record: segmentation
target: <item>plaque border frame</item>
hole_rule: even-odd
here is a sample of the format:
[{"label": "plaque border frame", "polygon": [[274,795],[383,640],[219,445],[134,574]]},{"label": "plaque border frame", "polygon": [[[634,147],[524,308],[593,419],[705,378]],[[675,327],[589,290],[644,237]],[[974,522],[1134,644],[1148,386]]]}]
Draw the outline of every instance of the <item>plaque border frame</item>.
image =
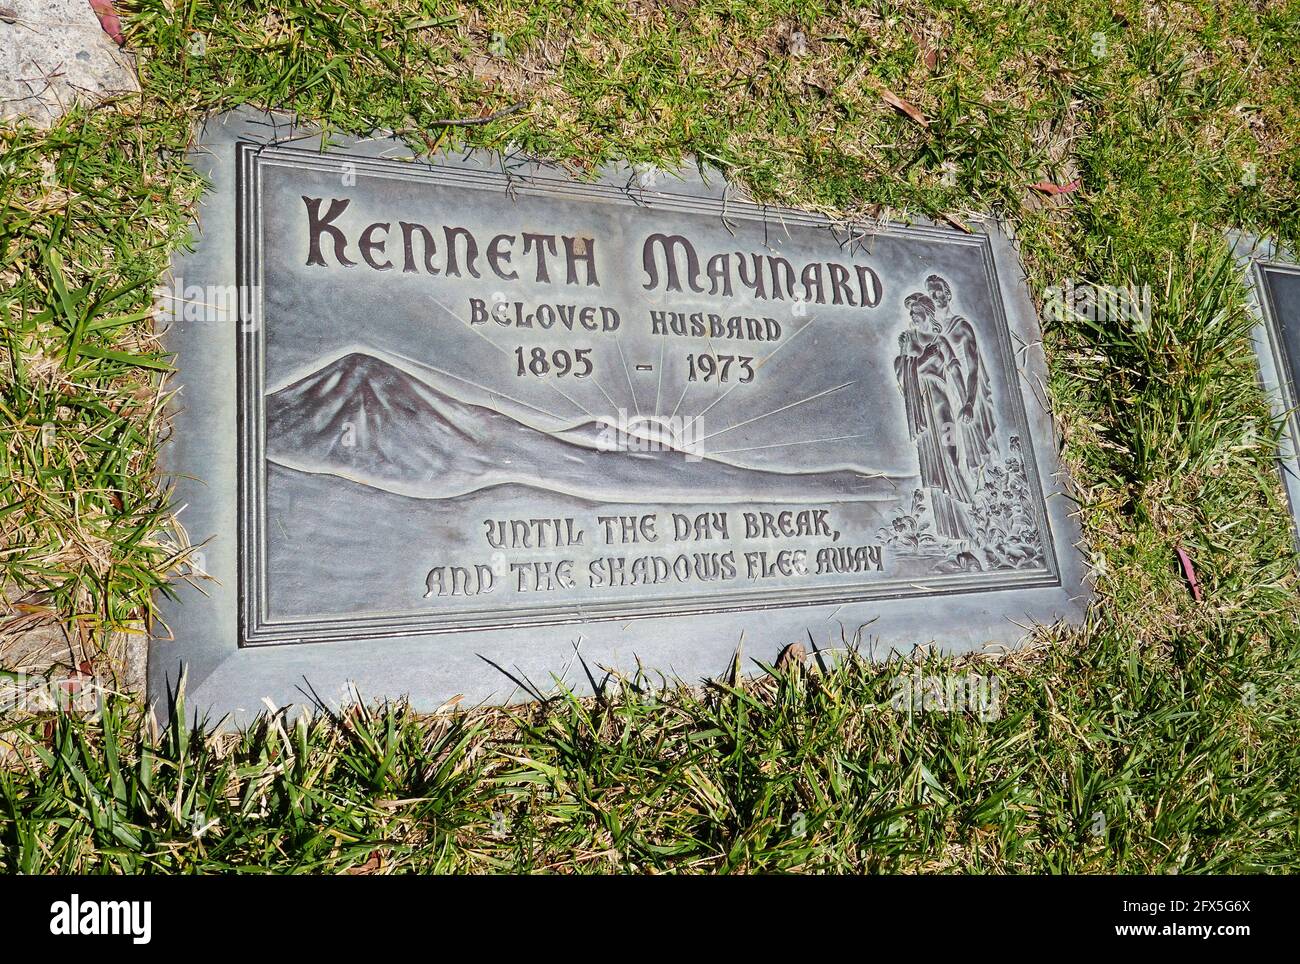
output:
[{"label": "plaque border frame", "polygon": [[[462,189],[641,206],[628,192],[609,185],[534,176],[523,180],[504,173],[469,171],[441,164],[414,164],[339,152],[328,154],[242,140],[236,144],[237,172],[238,290],[254,293],[239,301],[240,527],[241,645],[296,645],[329,641],[588,622],[593,619],[639,619],[718,612],[843,604],[881,599],[919,598],[1061,585],[1059,567],[1023,398],[1009,390],[1010,433],[1020,436],[1036,522],[1043,537],[1044,565],[1039,569],[932,575],[922,581],[905,577],[814,587],[761,588],[648,598],[643,601],[576,602],[522,607],[514,613],[493,611],[356,613],[273,620],[267,614],[270,599],[265,562],[267,534],[265,514],[264,362],[267,321],[262,302],[267,288],[259,255],[262,243],[260,191],[264,166],[342,173],[346,164],[357,177],[405,179]],[[873,232],[873,236],[915,237],[933,243],[978,248],[993,310],[996,347],[993,356],[1003,385],[1015,386],[1014,350],[1002,294],[998,286],[990,234],[890,223]],[[835,226],[828,218],[788,208],[659,191],[653,201],[656,209],[829,230]]]}]

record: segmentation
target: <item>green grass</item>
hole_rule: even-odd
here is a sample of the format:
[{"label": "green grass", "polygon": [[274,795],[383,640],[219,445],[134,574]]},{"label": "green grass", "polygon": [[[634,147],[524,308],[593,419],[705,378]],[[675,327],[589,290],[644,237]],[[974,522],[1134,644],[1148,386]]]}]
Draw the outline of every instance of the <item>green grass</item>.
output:
[{"label": "green grass", "polygon": [[[466,136],[477,147],[517,146],[564,162],[578,177],[614,157],[669,166],[692,155],[724,168],[757,197],[857,217],[999,213],[1014,224],[1036,298],[1064,280],[1151,286],[1151,325],[1045,319],[1051,393],[1100,597],[1085,629],[1042,632],[1043,647],[994,665],[929,661],[924,673],[998,673],[1003,714],[897,713],[890,700],[904,667],[852,661],[828,672],[668,690],[651,700],[625,686],[598,699],[421,719],[396,706],[301,725],[270,718],[235,737],[150,728],[131,699],[114,699],[100,723],[49,714],[0,721],[0,870],[29,872],[522,870],[715,872],[768,870],[1193,872],[1300,869],[1300,656],[1295,555],[1272,454],[1273,427],[1256,384],[1243,299],[1220,233],[1228,225],[1300,240],[1300,18],[1286,2],[883,2],[866,5],[768,2],[376,4],[260,0],[234,5],[134,0],[126,24],[141,61],[142,93],[71,113],[49,131],[0,126],[0,580],[11,603],[26,591],[91,643],[149,611],[151,594],[171,572],[167,494],[153,480],[163,388],[149,317],[151,290],[180,244],[201,187],[182,160],[197,115],[243,103],[288,109],[338,131],[395,130],[426,151]],[[1174,557],[1180,546],[1194,559],[1205,597],[1194,602]],[[479,127],[448,128],[437,121],[485,115],[522,101],[525,108]],[[882,85],[917,107],[929,123],[922,127],[880,98]],[[1078,180],[1081,188],[1054,200],[1029,185]],[[809,36],[806,56],[788,57],[785,39],[796,25]]]}]

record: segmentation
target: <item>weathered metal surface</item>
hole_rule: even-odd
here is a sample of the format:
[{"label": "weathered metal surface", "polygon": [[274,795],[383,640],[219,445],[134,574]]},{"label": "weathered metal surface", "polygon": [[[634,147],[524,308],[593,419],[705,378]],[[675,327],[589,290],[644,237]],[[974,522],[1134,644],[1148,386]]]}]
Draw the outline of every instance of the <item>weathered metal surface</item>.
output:
[{"label": "weathered metal surface", "polygon": [[392,140],[321,145],[285,119],[242,113],[209,122],[197,162],[214,184],[201,212],[198,250],[175,264],[176,317],[168,334],[183,385],[168,462],[203,578],[163,606],[174,640],[153,643],[151,681],[157,698],[187,665],[190,706],[244,716],[274,702],[404,695],[426,708],[460,693],[473,702],[520,699],[518,683],[587,685],[583,664],[628,670],[640,663],[690,679],[720,671],[737,648],[766,661],[792,640],[886,652],[932,642],[949,651],[1017,643],[1034,621],[1078,620],[1087,600],[1084,573],[1056,459],[1036,320],[1009,240],[989,221],[970,235],[932,226],[837,227],[819,216],[737,202],[719,178],[622,170],[579,184],[550,168],[479,153],[410,164]]}]

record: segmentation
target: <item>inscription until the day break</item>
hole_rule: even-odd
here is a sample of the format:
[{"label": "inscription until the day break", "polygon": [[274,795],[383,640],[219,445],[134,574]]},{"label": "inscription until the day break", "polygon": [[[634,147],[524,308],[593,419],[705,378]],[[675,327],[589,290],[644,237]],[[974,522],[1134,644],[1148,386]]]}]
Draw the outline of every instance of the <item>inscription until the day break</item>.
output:
[{"label": "inscription until the day break", "polygon": [[[797,510],[646,513],[627,515],[595,515],[587,525],[575,518],[490,519],[483,522],[484,548],[497,551],[485,561],[435,565],[425,577],[425,597],[472,596],[499,591],[527,593],[588,589],[596,590],[670,583],[756,581],[884,571],[884,559],[881,544],[841,546],[829,507]],[[556,557],[556,549],[592,548],[595,557]],[[517,558],[508,554],[531,550],[545,550],[546,559]],[[630,549],[620,554],[605,553],[604,546]]]}]

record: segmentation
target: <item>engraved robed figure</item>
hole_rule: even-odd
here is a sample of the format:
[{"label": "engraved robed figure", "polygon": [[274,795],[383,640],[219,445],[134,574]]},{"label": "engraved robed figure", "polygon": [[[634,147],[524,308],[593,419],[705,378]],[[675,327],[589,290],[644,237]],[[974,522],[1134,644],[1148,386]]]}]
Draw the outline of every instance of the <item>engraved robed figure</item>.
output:
[{"label": "engraved robed figure", "polygon": [[935,318],[942,326],[943,333],[956,355],[960,374],[957,389],[961,405],[958,411],[958,426],[962,435],[969,469],[977,470],[998,457],[998,448],[993,401],[988,369],[982,357],[974,328],[966,318],[952,311],[952,289],[943,277],[932,273],[926,280],[927,293],[935,307]]},{"label": "engraved robed figure", "polygon": [[908,434],[917,448],[920,483],[928,498],[937,536],[955,542],[978,546],[982,541],[975,503],[986,468],[999,457],[991,389],[973,325],[951,309],[951,289],[943,278],[933,275],[926,281],[930,294],[912,293],[903,302],[909,314],[908,327],[900,334],[894,368],[903,397]]}]

